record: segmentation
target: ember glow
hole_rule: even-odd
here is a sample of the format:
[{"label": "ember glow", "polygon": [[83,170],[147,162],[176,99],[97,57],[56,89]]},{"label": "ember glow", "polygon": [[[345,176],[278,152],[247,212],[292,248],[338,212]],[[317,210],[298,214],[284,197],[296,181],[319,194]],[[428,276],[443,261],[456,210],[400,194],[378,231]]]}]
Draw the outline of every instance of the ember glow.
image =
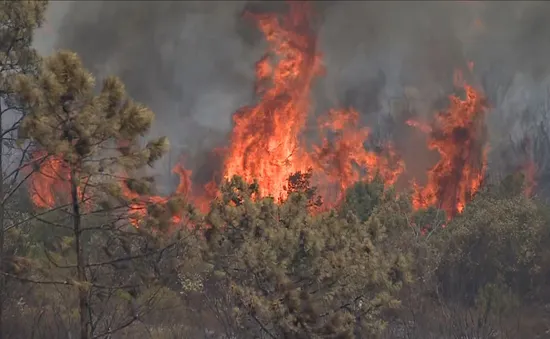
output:
[{"label": "ember glow", "polygon": [[[234,125],[220,171],[222,179],[226,180],[238,175],[248,182],[258,180],[261,196],[272,196],[278,201],[286,199],[288,178],[298,172],[312,172],[312,182],[323,196],[326,204],[339,203],[346,189],[359,180],[371,181],[377,175],[388,185],[393,185],[405,169],[405,165],[391,145],[380,145],[375,152],[364,147],[370,136],[370,129],[361,125],[359,113],[354,108],[334,109],[318,119],[318,141],[305,140],[303,133],[311,119],[312,109],[311,90],[315,79],[323,74],[322,58],[317,48],[317,36],[312,27],[310,3],[291,1],[289,5],[289,13],[285,16],[274,14],[246,14],[255,21],[268,43],[268,52],[256,63],[256,81],[255,88],[259,98],[256,104],[242,108],[233,115]],[[438,114],[430,125],[411,120],[406,123],[429,135],[428,148],[438,152],[441,158],[427,173],[427,184],[423,187],[414,184],[413,207],[419,209],[434,206],[445,210],[449,218],[461,212],[480,187],[485,172],[487,149],[484,143],[484,116],[487,110],[482,94],[462,80],[458,72],[455,83],[466,92],[465,99],[451,95],[449,109]],[[129,189],[125,182],[121,182],[123,196],[129,201],[129,222],[138,228],[146,217],[151,204],[165,205],[173,197],[185,197],[203,212],[207,212],[210,202],[217,194],[218,183],[213,179],[206,187],[196,190],[191,180],[191,172],[178,164],[173,170],[180,178],[180,183],[171,197],[140,195]],[[31,196],[36,206],[46,208],[55,205],[52,188],[59,194],[68,191],[68,180],[62,169],[62,162],[43,163],[40,172],[33,175],[31,182]],[[182,220],[181,216],[172,216],[171,222],[178,225]],[[470,71],[474,64],[469,64]]]}]

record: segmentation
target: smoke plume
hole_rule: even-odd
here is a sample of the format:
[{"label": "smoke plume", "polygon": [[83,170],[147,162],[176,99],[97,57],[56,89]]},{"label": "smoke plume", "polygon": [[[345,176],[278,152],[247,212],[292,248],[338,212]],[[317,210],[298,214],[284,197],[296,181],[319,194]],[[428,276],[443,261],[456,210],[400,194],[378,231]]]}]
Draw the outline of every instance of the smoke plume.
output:
[{"label": "smoke plume", "polygon": [[[429,121],[436,110],[444,107],[446,98],[453,90],[453,70],[467,68],[468,62],[474,61],[473,79],[487,95],[491,109],[488,122],[491,149],[489,166],[495,171],[506,171],[518,164],[518,154],[510,154],[510,149],[547,130],[550,44],[544,39],[550,34],[550,24],[546,19],[550,13],[550,5],[543,2],[481,2],[467,1],[445,2],[366,2],[323,1],[315,3],[320,47],[327,74],[319,80],[314,92],[315,113],[321,114],[331,107],[354,106],[362,115],[363,122],[372,128],[376,140],[391,139],[405,159],[408,173],[423,173],[433,162],[434,155],[425,150],[425,140],[403,122],[412,115],[418,120]],[[40,33],[37,48],[50,51],[51,47],[72,49],[81,55],[86,65],[99,77],[109,74],[120,75],[132,96],[150,106],[158,115],[152,135],[168,135],[173,146],[171,154],[160,171],[166,173],[183,152],[195,159],[188,166],[199,173],[208,172],[212,157],[200,158],[215,146],[223,145],[231,125],[231,115],[240,107],[253,102],[254,65],[264,50],[264,43],[254,24],[242,18],[243,11],[278,11],[285,5],[277,2],[197,1],[170,2],[124,1],[52,2],[49,14],[48,33]]]}]

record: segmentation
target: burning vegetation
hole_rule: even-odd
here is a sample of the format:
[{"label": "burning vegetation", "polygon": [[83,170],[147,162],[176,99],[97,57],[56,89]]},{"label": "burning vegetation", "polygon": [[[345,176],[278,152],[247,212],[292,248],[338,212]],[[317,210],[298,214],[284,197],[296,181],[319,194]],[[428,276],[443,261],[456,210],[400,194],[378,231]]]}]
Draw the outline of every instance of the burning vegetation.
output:
[{"label": "burning vegetation", "polygon": [[462,212],[466,204],[471,200],[480,187],[485,174],[487,157],[487,147],[485,143],[485,124],[484,117],[487,109],[483,95],[471,86],[463,82],[461,73],[457,71],[455,85],[465,92],[465,100],[453,95],[449,97],[450,104],[446,111],[437,113],[432,125],[426,126],[410,120],[406,122],[410,125],[417,127],[429,134],[428,148],[437,151],[441,158],[428,172],[428,183],[423,187],[414,184],[413,207],[417,209],[435,206],[445,211],[449,219]]},{"label": "burning vegetation", "polygon": [[[119,77],[108,77],[99,85],[78,54],[68,50],[32,60],[31,36],[47,7],[44,1],[8,1],[0,5],[0,14],[11,23],[0,31],[10,43],[0,48],[10,60],[0,72],[4,76],[0,96],[1,111],[15,110],[22,117],[8,128],[9,119],[2,120],[4,154],[14,152],[19,165],[2,156],[0,196],[0,293],[0,312],[0,337],[39,338],[71,337],[85,339],[109,337],[240,338],[403,338],[407,336],[426,338],[461,337],[542,338],[548,335],[550,256],[549,205],[536,181],[543,183],[550,138],[544,123],[539,132],[520,138],[523,156],[509,165],[487,160],[489,151],[487,119],[500,116],[474,81],[472,61],[452,73],[453,67],[435,67],[434,73],[448,72],[449,90],[440,104],[429,79],[392,79],[378,86],[387,90],[393,81],[406,83],[404,96],[411,101],[399,108],[391,107],[390,128],[378,130],[366,122],[366,114],[386,106],[361,110],[361,104],[333,104],[320,110],[324,100],[315,100],[316,82],[323,79],[330,55],[322,55],[311,2],[289,2],[285,12],[244,15],[264,35],[267,51],[256,63],[255,101],[239,109],[231,108],[233,126],[215,159],[207,158],[208,170],[200,170],[202,162],[179,161],[171,170],[179,179],[168,194],[161,194],[150,169],[168,150],[168,137],[144,141],[151,132],[155,113],[131,97]],[[382,138],[393,128],[412,135]],[[495,156],[501,147],[494,134],[491,144]],[[495,183],[500,171],[512,174]],[[493,98],[491,87],[484,82],[487,97]],[[134,7],[121,4],[125,16]]]},{"label": "burning vegetation", "polygon": [[[322,55],[318,49],[316,32],[312,29],[310,4],[303,2],[289,2],[289,13],[282,17],[275,14],[246,14],[247,18],[254,20],[268,43],[268,51],[256,64],[256,91],[259,97],[257,104],[241,108],[233,115],[234,125],[224,156],[223,166],[220,171],[223,181],[239,175],[247,182],[258,181],[260,197],[270,196],[283,202],[288,196],[288,180],[294,173],[311,173],[311,180],[326,204],[337,204],[350,186],[359,181],[371,181],[378,176],[386,186],[392,186],[407,168],[390,142],[375,151],[365,148],[371,130],[361,124],[358,112],[353,108],[334,108],[318,119],[318,142],[308,141],[303,134],[312,115],[311,89],[316,78],[323,74]],[[449,218],[459,214],[480,188],[485,172],[488,147],[485,142],[485,115],[488,111],[483,94],[473,86],[466,83],[458,70],[455,85],[464,92],[464,99],[456,95],[449,96],[449,108],[435,115],[433,122],[425,124],[412,120],[406,122],[428,134],[428,149],[438,152],[440,159],[427,173],[427,183],[423,185],[413,182],[412,206],[416,209],[435,207],[444,210]],[[122,194],[130,203],[130,222],[137,226],[147,214],[149,205],[164,205],[173,197],[185,197],[206,213],[210,201],[216,196],[219,183],[214,179],[198,194],[191,181],[191,173],[179,163],[172,171],[180,176],[180,183],[171,198],[135,192],[122,179]],[[45,158],[40,150],[34,157],[40,169],[30,177],[31,199],[37,207],[52,207],[59,197],[67,196],[66,178],[62,158],[54,156]],[[171,221],[177,224],[182,220],[179,215],[173,215]]]}]

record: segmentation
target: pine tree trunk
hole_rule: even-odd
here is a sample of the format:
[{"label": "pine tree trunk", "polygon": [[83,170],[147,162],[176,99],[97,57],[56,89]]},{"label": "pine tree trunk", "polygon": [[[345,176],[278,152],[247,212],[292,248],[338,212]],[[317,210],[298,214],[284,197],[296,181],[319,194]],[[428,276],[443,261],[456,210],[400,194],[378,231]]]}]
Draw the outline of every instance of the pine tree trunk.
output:
[{"label": "pine tree trunk", "polygon": [[[4,338],[4,334],[3,311],[5,302],[6,284],[6,277],[3,271],[4,267],[6,266],[4,262],[4,244],[5,240],[4,225],[4,205],[3,201],[4,199],[3,156],[3,140],[0,140],[0,269],[2,274],[0,274],[0,339]],[[0,136],[3,132],[2,125],[3,120],[0,114]]]},{"label": "pine tree trunk", "polygon": [[71,191],[73,218],[73,227],[75,238],[75,246],[77,261],[77,277],[79,284],[78,294],[79,304],[80,328],[80,339],[90,339],[90,322],[88,310],[88,296],[86,283],[87,279],[86,277],[83,244],[81,243],[82,239],[80,204],[78,193],[78,185],[75,168],[71,164]]}]

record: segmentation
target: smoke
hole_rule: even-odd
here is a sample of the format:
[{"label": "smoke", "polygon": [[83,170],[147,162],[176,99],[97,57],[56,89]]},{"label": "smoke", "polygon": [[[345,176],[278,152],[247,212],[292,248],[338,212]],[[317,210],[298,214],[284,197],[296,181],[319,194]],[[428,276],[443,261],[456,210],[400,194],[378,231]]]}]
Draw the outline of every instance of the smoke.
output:
[{"label": "smoke", "polygon": [[[488,2],[478,4],[482,24],[474,40],[469,43],[470,52],[476,63],[478,79],[488,96],[492,109],[488,122],[491,148],[490,164],[495,172],[508,172],[516,169],[530,159],[539,164],[540,176],[549,169],[542,164],[550,149],[550,145],[546,139],[549,123],[550,65],[547,61],[550,54],[550,45],[545,37],[550,33],[550,26],[544,18],[550,13],[550,5],[540,2]],[[537,144],[540,139],[547,143],[541,150],[529,155],[534,149],[525,146]],[[540,178],[539,185],[541,189],[550,183]]]},{"label": "smoke", "polygon": [[[373,129],[374,137],[381,140],[392,139],[405,158],[409,171],[422,174],[432,161],[433,155],[425,151],[424,140],[402,122],[412,115],[427,122],[453,90],[453,71],[458,68],[466,70],[467,61],[475,61],[473,80],[487,93],[492,109],[488,120],[491,146],[491,163],[502,168],[503,157],[515,157],[501,151],[524,141],[541,123],[548,124],[547,98],[550,79],[548,75],[550,46],[545,39],[550,33],[550,24],[545,20],[550,12],[550,5],[543,2],[479,2],[467,1],[445,2],[366,2],[325,1],[314,3],[318,20],[319,41],[327,71],[314,91],[315,111],[318,115],[332,107],[353,106],[361,112],[365,123]],[[279,2],[195,1],[170,2],[124,1],[92,2],[51,2],[48,26],[54,31],[44,42],[53,38],[55,48],[69,48],[79,53],[87,66],[99,77],[114,73],[122,78],[132,96],[150,106],[158,116],[151,135],[168,135],[173,146],[171,154],[160,170],[166,172],[181,153],[202,154],[225,141],[231,125],[231,114],[240,107],[253,102],[254,63],[258,60],[265,46],[253,23],[241,18],[242,11],[282,10],[285,6]],[[202,165],[211,161],[194,158],[191,169],[201,172],[210,171]]]}]

